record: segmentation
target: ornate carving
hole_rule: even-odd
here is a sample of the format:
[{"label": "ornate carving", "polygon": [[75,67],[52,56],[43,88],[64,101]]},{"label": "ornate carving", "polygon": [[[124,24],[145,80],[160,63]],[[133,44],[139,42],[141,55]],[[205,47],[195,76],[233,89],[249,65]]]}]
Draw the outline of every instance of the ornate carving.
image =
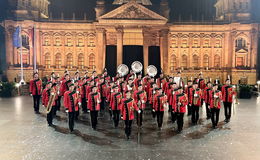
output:
[{"label": "ornate carving", "polygon": [[131,6],[128,8],[123,12],[116,15],[110,18],[113,19],[136,19],[147,20],[152,19],[154,18],[149,15],[143,12],[138,8],[134,6]]}]

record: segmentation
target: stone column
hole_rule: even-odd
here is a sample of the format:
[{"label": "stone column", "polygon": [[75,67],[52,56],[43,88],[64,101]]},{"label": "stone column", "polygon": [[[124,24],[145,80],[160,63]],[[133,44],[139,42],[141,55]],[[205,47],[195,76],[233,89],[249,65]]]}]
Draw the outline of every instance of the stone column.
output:
[{"label": "stone column", "polygon": [[167,29],[163,29],[165,30],[161,30],[159,33],[160,39],[160,49],[161,65],[162,70],[163,68],[164,73],[169,74],[168,71],[168,36],[169,30]]},{"label": "stone column", "polygon": [[12,37],[14,30],[14,28],[10,27],[6,28],[5,42],[6,44],[5,43],[6,49],[6,62],[7,66],[12,65],[14,64],[16,59],[15,59],[16,57],[14,53],[14,49],[12,41]]},{"label": "stone column", "polygon": [[143,51],[144,65],[143,63],[144,70],[144,74],[147,74],[147,68],[149,64],[149,39],[148,41],[149,37],[149,33],[147,29],[143,29]]},{"label": "stone column", "polygon": [[252,29],[251,33],[252,41],[251,39],[250,50],[251,50],[249,59],[251,69],[252,68],[254,68],[257,62],[257,58],[256,54],[257,56],[258,44],[258,31],[257,33],[256,29]]},{"label": "stone column", "polygon": [[96,47],[97,46],[96,63],[96,70],[98,74],[101,74],[105,66],[105,29],[103,28],[97,28],[97,43]]},{"label": "stone column", "polygon": [[123,29],[122,27],[118,27],[117,29],[116,27],[117,35],[117,66],[118,66],[123,63]]},{"label": "stone column", "polygon": [[229,63],[233,65],[230,67],[235,68],[236,64],[236,56],[234,50],[234,41],[235,39],[234,38],[237,33],[236,31],[232,31],[231,34],[230,38],[231,40],[230,39],[229,44],[230,52],[228,53],[231,53],[231,57],[233,58],[230,58],[231,63]]}]

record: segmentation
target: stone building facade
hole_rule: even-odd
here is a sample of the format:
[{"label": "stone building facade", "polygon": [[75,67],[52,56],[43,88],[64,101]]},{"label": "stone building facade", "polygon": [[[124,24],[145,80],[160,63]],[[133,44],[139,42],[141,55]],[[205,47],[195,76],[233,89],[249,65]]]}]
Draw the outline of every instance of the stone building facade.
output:
[{"label": "stone building facade", "polygon": [[[82,72],[95,70],[100,74],[106,66],[107,46],[112,45],[116,47],[116,64],[117,66],[123,63],[124,46],[130,45],[143,47],[143,63],[145,70],[150,63],[149,60],[149,47],[154,46],[159,47],[160,57],[160,66],[166,75],[174,75],[177,71],[181,70],[183,75],[187,80],[197,76],[199,72],[203,72],[205,78],[219,79],[223,82],[229,75],[233,83],[237,83],[241,78],[249,84],[256,84],[257,74],[256,72],[258,55],[259,23],[249,22],[250,18],[250,10],[251,4],[249,0],[234,0],[232,4],[224,0],[218,0],[215,6],[217,10],[217,22],[211,23],[207,22],[201,23],[189,22],[191,23],[174,22],[170,23],[168,20],[170,10],[167,6],[168,2],[164,0],[161,3],[161,10],[160,14],[151,10],[146,7],[151,2],[133,1],[121,2],[119,7],[107,13],[104,12],[104,5],[103,0],[98,0],[96,10],[96,21],[76,20],[65,21],[61,20],[41,19],[49,16],[46,6],[50,5],[47,0],[42,0],[43,8],[36,15],[35,9],[35,8],[25,13],[32,13],[32,19],[12,20],[5,20],[3,23],[6,33],[6,55],[8,68],[6,73],[10,81],[19,79],[21,62],[20,57],[21,50],[14,47],[12,43],[12,36],[16,26],[22,26],[22,38],[23,42],[22,53],[22,57],[25,73],[25,80],[28,81],[32,77],[34,58],[36,55],[37,68],[41,76],[49,75],[53,71],[58,72],[61,76],[65,69],[73,72],[77,70]],[[24,13],[24,8],[15,12],[22,18]],[[41,16],[40,20],[35,19],[35,15]]]}]

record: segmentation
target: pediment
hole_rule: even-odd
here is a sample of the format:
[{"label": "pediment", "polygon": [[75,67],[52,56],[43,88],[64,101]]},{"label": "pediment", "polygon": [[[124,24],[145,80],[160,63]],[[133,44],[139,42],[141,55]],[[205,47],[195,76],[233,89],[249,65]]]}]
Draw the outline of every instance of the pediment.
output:
[{"label": "pediment", "polygon": [[149,21],[153,21],[158,23],[162,23],[166,24],[168,20],[164,17],[135,2],[136,1],[132,1],[128,3],[119,7],[112,11],[98,18],[99,23],[103,23],[116,22],[118,21],[123,22],[137,21],[144,21],[142,22]]}]

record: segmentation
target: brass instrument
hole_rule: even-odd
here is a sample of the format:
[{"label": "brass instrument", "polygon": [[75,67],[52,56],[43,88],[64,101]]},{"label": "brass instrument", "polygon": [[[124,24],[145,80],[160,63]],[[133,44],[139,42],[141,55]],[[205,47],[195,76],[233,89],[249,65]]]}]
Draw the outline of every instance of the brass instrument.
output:
[{"label": "brass instrument", "polygon": [[149,65],[147,69],[147,74],[151,77],[155,77],[156,76],[158,72],[156,67],[153,65]]},{"label": "brass instrument", "polygon": [[197,95],[196,97],[194,93],[193,103],[196,104],[198,104],[199,96],[200,95],[195,94]]},{"label": "brass instrument", "polygon": [[213,99],[214,99],[213,104],[214,106],[212,107],[217,108],[218,108],[218,104],[220,100],[219,96],[215,95],[217,94],[215,92],[214,94],[213,97],[214,95]]},{"label": "brass instrument", "polygon": [[52,88],[50,96],[46,109],[46,113],[49,114],[50,113],[52,109],[52,105],[55,100],[57,94],[55,90],[53,89]]},{"label": "brass instrument", "polygon": [[122,64],[118,66],[117,71],[121,77],[123,77],[128,74],[129,70],[129,68],[124,64]]},{"label": "brass instrument", "polygon": [[131,68],[134,72],[134,73],[138,73],[142,72],[143,66],[141,62],[137,61],[136,61],[132,63]]}]

